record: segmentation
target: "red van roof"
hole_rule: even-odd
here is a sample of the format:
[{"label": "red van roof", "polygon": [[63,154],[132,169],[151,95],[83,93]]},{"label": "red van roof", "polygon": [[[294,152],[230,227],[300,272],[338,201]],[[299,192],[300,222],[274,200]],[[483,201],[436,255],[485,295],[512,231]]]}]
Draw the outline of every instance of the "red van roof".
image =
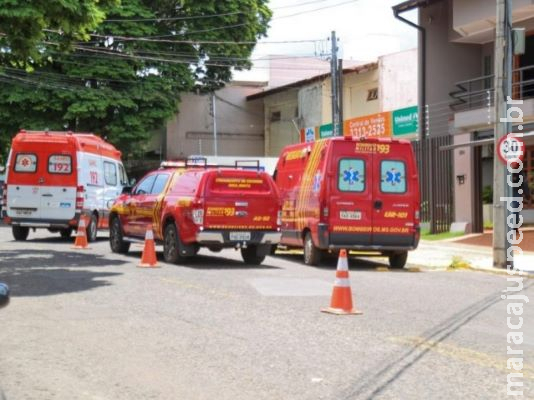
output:
[{"label": "red van roof", "polygon": [[22,130],[13,138],[13,147],[18,143],[62,143],[75,145],[76,150],[97,154],[120,160],[121,152],[112,145],[100,137],[90,133],[80,133],[68,131],[30,131]]}]

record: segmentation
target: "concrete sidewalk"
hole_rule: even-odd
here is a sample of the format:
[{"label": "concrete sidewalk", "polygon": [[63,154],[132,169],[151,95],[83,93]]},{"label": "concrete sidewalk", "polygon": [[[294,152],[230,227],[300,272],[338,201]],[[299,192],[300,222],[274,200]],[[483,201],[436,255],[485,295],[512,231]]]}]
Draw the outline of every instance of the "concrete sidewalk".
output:
[{"label": "concrete sidewalk", "polygon": [[[453,241],[428,241],[422,240],[419,245],[418,249],[409,253],[408,261],[408,265],[413,266],[418,266],[427,269],[445,269],[451,266],[455,260],[464,262],[468,264],[473,268],[495,272],[506,272],[506,270],[498,269],[493,268],[493,258],[492,249],[488,247],[460,244]],[[515,257],[515,265],[517,269],[530,273],[534,273],[534,253],[529,253],[525,252],[524,255]]]}]

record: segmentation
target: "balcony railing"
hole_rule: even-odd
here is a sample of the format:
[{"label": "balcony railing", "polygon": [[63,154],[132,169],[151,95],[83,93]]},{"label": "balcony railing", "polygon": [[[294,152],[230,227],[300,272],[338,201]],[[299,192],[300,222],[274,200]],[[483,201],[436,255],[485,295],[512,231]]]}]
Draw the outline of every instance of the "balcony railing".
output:
[{"label": "balcony railing", "polygon": [[[494,80],[495,76],[493,74],[459,82],[455,85],[457,89],[449,94],[452,99],[449,105],[452,110],[458,112],[494,106]],[[534,98],[534,65],[513,70],[512,97],[515,99],[521,99]]]}]

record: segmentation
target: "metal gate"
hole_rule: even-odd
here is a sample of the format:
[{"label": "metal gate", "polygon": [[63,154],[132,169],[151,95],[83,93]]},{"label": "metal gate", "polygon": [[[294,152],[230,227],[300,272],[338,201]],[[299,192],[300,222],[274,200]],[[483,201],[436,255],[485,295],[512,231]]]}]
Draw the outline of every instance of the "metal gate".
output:
[{"label": "metal gate", "polygon": [[422,141],[416,141],[412,142],[417,161],[420,181],[421,199],[421,221],[425,223],[429,223],[431,233],[440,233],[449,231],[451,225],[454,219],[454,188],[453,165],[453,155],[451,151],[441,151],[440,147],[452,144],[452,137],[448,135],[444,136],[429,137]]}]

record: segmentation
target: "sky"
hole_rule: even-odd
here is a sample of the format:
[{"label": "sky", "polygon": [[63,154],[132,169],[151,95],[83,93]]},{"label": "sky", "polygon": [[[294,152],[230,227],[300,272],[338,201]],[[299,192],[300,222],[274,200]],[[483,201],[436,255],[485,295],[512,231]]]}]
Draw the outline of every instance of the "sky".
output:
[{"label": "sky", "polygon": [[[394,16],[391,7],[403,1],[401,0],[270,0],[269,6],[274,13],[266,36],[259,41],[251,58],[256,59],[274,55],[311,57],[316,56],[326,59],[330,51],[330,38],[332,30],[336,31],[339,47],[338,57],[343,59],[363,62],[376,61],[379,56],[417,47],[417,30],[398,20]],[[265,65],[257,61],[253,71],[234,73],[234,79],[258,80],[267,73]],[[414,11],[402,15],[412,20],[418,18]],[[314,41],[310,42],[295,42],[297,41]]]},{"label": "sky", "polygon": [[[330,37],[331,31],[335,29],[340,45],[340,56],[344,59],[350,60],[375,61],[378,56],[417,47],[417,30],[394,18],[391,6],[403,2],[400,0],[270,0],[269,5],[273,11],[273,15],[268,32],[268,37],[260,41],[256,48],[255,55],[283,54],[300,55],[311,55],[329,50],[329,43],[325,40],[317,45],[310,43],[267,44],[266,42],[317,39],[326,39]],[[417,16],[413,12],[405,14],[413,19]]]}]

